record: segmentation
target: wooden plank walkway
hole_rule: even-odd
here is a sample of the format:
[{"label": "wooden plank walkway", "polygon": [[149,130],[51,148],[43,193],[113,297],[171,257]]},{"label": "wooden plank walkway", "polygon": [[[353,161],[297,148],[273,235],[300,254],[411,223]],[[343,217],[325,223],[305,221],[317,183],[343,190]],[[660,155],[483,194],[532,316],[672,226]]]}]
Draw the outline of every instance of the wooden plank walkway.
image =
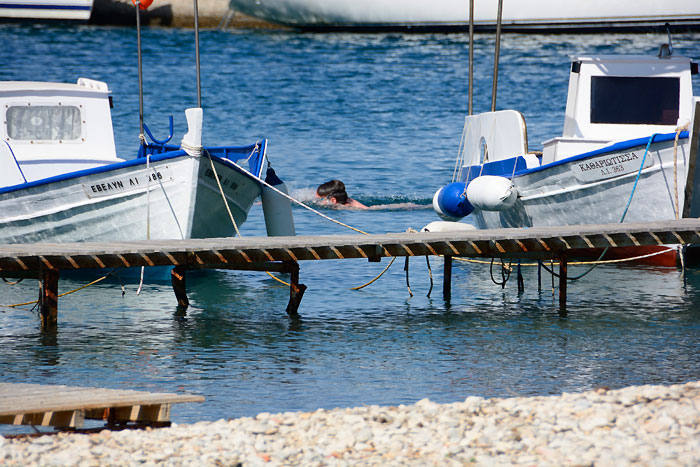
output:
[{"label": "wooden plank walkway", "polygon": [[700,218],[661,222],[533,228],[480,230],[444,233],[399,233],[364,235],[222,238],[179,240],[158,240],[105,243],[18,244],[0,245],[0,273],[62,269],[130,267],[139,266],[183,266],[187,268],[214,268],[255,269],[268,267],[260,263],[356,258],[377,259],[382,257],[438,255],[447,256],[527,258],[545,259],[558,258],[564,250],[631,246],[700,243]]},{"label": "wooden plank walkway", "polygon": [[565,311],[567,274],[567,256],[574,250],[660,245],[674,245],[700,243],[700,219],[688,218],[661,222],[461,231],[445,233],[414,232],[365,235],[351,235],[225,238],[97,243],[21,244],[0,245],[0,276],[37,275],[41,282],[41,308],[42,324],[54,325],[57,320],[57,294],[60,271],[87,268],[111,268],[149,266],[174,266],[172,273],[173,286],[179,305],[185,307],[189,304],[185,289],[185,270],[190,269],[232,269],[286,272],[291,274],[288,314],[295,316],[306,287],[299,283],[299,261],[362,258],[378,262],[382,257],[445,256],[443,294],[449,301],[452,257],[472,257],[526,259],[559,259],[560,308]]},{"label": "wooden plank walkway", "polygon": [[137,422],[148,424],[169,424],[171,403],[200,402],[205,400],[203,396],[171,393],[154,393],[130,390],[120,390],[86,387],[52,386],[33,384],[0,383],[0,424],[47,426],[59,428],[81,428],[85,419],[104,420],[109,425]]}]

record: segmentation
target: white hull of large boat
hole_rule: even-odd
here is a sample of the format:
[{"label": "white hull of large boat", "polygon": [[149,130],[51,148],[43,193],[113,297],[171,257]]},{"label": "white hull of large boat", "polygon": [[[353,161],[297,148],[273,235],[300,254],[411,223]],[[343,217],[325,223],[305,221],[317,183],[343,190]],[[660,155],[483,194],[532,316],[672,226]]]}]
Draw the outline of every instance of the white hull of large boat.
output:
[{"label": "white hull of large boat", "polygon": [[[145,164],[118,168],[109,171],[70,177],[47,183],[30,184],[25,188],[5,193],[0,196],[0,213],[12,213],[0,220],[0,243],[66,242],[87,241],[131,241],[141,239],[171,239],[234,236],[235,229],[224,204],[223,198],[208,158],[194,157],[184,155],[152,163],[147,171]],[[242,225],[256,197],[260,195],[259,183],[229,165],[215,161],[215,168],[233,216],[238,226]]]},{"label": "white hull of large boat", "polygon": [[19,19],[37,19],[60,20],[77,20],[86,21],[90,19],[93,4],[93,0],[13,0],[9,2],[0,2],[0,17]]},{"label": "white hull of large boat", "polygon": [[[672,140],[652,144],[645,158],[645,146],[605,153],[548,167],[513,178],[513,182],[518,190],[519,196],[514,206],[502,211],[490,211],[476,210],[472,213],[479,228],[488,228],[621,223],[627,202],[632,198],[624,218],[625,223],[676,219],[676,209],[683,209],[684,201],[688,144],[686,138],[686,143],[678,145],[674,162],[674,144]],[[643,159],[644,167],[635,186],[635,182]]]},{"label": "white hull of large boat", "polygon": [[[315,28],[350,28],[467,26],[469,22],[469,3],[465,1],[445,0],[230,0],[230,6],[234,10],[272,22],[298,27]],[[548,0],[523,0],[515,2],[504,2],[502,18],[503,29],[575,29],[661,25],[665,23],[695,25],[700,24],[700,3],[694,0],[670,0],[666,2],[656,2],[647,0],[632,2],[611,2],[603,0],[591,0],[583,2],[552,2]],[[496,24],[498,1],[483,1],[476,0],[474,11],[475,27],[492,26]]]}]

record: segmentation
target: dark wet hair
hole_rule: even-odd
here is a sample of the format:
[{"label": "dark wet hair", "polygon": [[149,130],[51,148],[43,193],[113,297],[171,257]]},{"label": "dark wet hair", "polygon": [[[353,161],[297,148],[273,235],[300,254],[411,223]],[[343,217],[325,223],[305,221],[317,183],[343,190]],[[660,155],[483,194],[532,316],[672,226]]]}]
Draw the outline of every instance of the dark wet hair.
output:
[{"label": "dark wet hair", "polygon": [[344,184],[342,181],[334,179],[324,183],[319,186],[316,191],[320,197],[327,197],[332,195],[337,192],[342,192],[346,193],[346,189]]},{"label": "dark wet hair", "polygon": [[330,197],[335,198],[337,204],[347,204],[348,200],[348,196],[346,192],[344,191],[339,191],[330,195]]},{"label": "dark wet hair", "polygon": [[321,197],[335,198],[337,204],[347,204],[348,200],[348,197],[344,183],[342,181],[334,179],[334,180],[329,181],[322,184],[317,188],[316,193]]}]

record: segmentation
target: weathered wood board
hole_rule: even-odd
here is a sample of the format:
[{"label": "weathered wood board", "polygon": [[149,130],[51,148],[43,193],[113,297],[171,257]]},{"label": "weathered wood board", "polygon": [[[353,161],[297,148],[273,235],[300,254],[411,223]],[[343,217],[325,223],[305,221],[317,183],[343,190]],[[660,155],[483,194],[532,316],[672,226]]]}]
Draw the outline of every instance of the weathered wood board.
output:
[{"label": "weathered wood board", "polygon": [[154,393],[130,390],[121,390],[87,387],[76,387],[30,384],[0,383],[0,424],[6,424],[80,428],[85,419],[107,420],[113,422],[169,422],[171,403],[202,402],[204,397],[195,395],[168,393]]},{"label": "weathered wood board", "polygon": [[383,257],[436,255],[473,257],[556,258],[565,250],[631,246],[700,243],[700,219],[682,219],[661,222],[464,231],[447,233],[394,233],[390,234],[227,238],[168,240],[109,243],[81,243],[0,245],[0,274],[47,269],[107,268],[145,266],[172,266],[270,270],[269,262],[293,262],[308,260],[359,258],[374,259]]}]

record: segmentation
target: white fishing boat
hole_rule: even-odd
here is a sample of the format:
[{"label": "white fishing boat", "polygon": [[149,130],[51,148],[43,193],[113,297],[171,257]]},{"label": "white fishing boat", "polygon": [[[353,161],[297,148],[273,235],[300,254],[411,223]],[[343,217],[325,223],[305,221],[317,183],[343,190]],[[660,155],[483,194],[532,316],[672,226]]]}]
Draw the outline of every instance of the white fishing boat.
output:
[{"label": "white fishing boat", "polygon": [[12,0],[8,1],[0,2],[0,18],[46,20],[61,20],[86,21],[90,19],[93,5],[93,0]]},{"label": "white fishing boat", "polygon": [[[301,29],[326,31],[341,30],[365,30],[420,29],[463,30],[469,26],[469,2],[456,0],[230,0],[230,9],[274,23]],[[613,2],[602,0],[590,0],[578,2],[554,2],[547,0],[520,0],[504,2],[502,13],[503,31],[561,32],[577,30],[642,29],[666,24],[695,28],[700,27],[700,3],[695,0],[669,0],[665,2],[655,2],[650,0]],[[480,2],[474,9],[474,26],[476,30],[495,29],[497,17],[497,0]]]},{"label": "white fishing boat", "polygon": [[[202,110],[198,108],[186,110],[189,130],[179,147],[158,141],[145,143],[134,157],[127,160],[117,157],[110,114],[111,94],[105,83],[82,78],[75,84],[36,82],[0,82],[0,112],[2,116],[0,151],[0,243],[66,242],[83,241],[115,241],[145,239],[176,239],[232,236],[244,222],[255,199],[262,194],[268,165],[265,140],[242,146],[201,146]],[[288,233],[293,233],[293,224],[285,227]]]},{"label": "white fishing boat", "polygon": [[[439,189],[434,196],[434,208],[444,218],[453,220],[470,215],[477,228],[527,227],[653,221],[700,216],[700,177],[695,172],[700,121],[700,99],[693,95],[691,75],[698,73],[698,65],[687,58],[670,56],[668,47],[662,48],[658,56],[582,56],[573,58],[562,135],[545,141],[542,151],[529,151],[526,124],[522,114],[511,109],[466,116],[462,142],[451,183]],[[658,261],[675,264],[675,254]]]},{"label": "white fishing boat", "polygon": [[[255,199],[261,195],[268,235],[295,235],[290,202],[285,196],[286,188],[268,164],[266,139],[244,146],[202,146],[203,111],[201,105],[198,21],[195,14],[195,56],[197,84],[197,107],[185,110],[188,128],[179,146],[168,144],[173,135],[172,116],[170,122],[170,135],[165,141],[155,139],[144,122],[143,105],[140,11],[148,8],[152,0],[134,1],[137,23],[140,142],[136,156],[128,159],[117,157],[111,117],[112,95],[106,83],[80,77],[76,84],[37,82],[0,82],[0,225],[0,243],[103,241],[130,241],[142,239],[181,239],[231,236],[238,233]],[[152,139],[149,143],[144,132]]]}]

